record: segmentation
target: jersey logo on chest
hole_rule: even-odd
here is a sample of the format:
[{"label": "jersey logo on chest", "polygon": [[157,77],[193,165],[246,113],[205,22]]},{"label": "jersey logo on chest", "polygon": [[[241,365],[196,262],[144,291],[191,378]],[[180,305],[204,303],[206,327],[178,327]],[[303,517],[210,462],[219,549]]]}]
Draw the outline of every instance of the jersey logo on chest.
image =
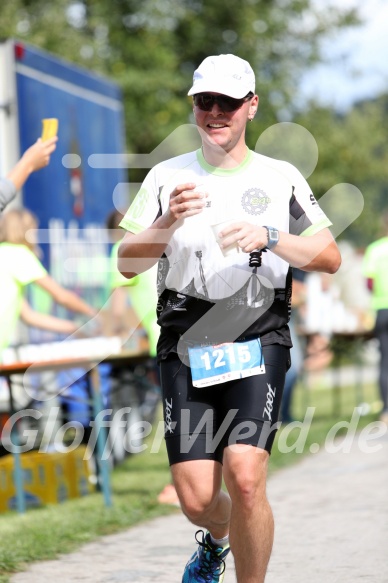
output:
[{"label": "jersey logo on chest", "polygon": [[243,208],[248,214],[256,216],[262,214],[266,211],[271,200],[266,193],[266,192],[261,189],[253,187],[244,192],[242,196],[241,203]]}]

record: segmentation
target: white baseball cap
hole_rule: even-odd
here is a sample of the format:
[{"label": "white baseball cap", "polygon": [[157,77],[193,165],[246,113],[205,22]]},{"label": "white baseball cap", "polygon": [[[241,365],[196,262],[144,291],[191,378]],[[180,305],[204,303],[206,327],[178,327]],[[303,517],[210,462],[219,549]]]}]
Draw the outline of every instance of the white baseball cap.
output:
[{"label": "white baseball cap", "polygon": [[255,93],[255,76],[250,64],[246,61],[232,54],[212,56],[205,58],[193,75],[193,85],[187,94],[190,96],[198,93],[209,92],[223,94],[238,99],[245,97],[250,92]]}]

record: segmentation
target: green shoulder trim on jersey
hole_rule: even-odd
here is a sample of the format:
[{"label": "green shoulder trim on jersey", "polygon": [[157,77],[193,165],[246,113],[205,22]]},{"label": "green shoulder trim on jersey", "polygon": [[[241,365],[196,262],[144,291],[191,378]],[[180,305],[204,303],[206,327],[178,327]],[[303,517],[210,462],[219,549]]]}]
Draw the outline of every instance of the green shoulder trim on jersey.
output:
[{"label": "green shoulder trim on jersey", "polygon": [[230,176],[236,174],[246,169],[245,168],[249,165],[253,158],[253,152],[249,148],[245,158],[241,164],[236,167],[231,169],[227,169],[215,167],[207,163],[203,155],[202,149],[198,149],[196,152],[198,162],[201,167],[207,172],[214,175],[219,176]]},{"label": "green shoulder trim on jersey", "polygon": [[118,225],[128,231],[133,232],[131,233],[137,234],[143,231],[144,227],[134,222],[130,219],[124,217],[120,223]]},{"label": "green shoulder trim on jersey", "polygon": [[317,233],[325,228],[328,228],[332,226],[331,222],[328,218],[324,218],[319,222],[312,225],[300,234],[300,236],[309,236],[313,235]]}]

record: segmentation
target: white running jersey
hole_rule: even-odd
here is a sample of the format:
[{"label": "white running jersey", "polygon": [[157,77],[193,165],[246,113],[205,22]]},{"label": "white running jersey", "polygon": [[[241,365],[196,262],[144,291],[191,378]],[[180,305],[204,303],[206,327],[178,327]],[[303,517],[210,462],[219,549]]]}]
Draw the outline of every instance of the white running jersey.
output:
[{"label": "white running jersey", "polygon": [[[208,193],[205,207],[201,213],[183,220],[169,242],[168,256],[163,256],[159,263],[158,291],[160,296],[159,323],[169,334],[181,335],[216,303],[224,304],[226,319],[237,309],[231,321],[241,320],[242,311],[268,307],[249,314],[246,331],[249,336],[262,336],[272,332],[272,341],[290,345],[287,325],[291,290],[291,280],[288,263],[269,251],[262,254],[262,265],[258,268],[249,267],[249,254],[239,253],[224,257],[212,231],[211,225],[227,220],[246,221],[260,226],[267,225],[297,235],[311,235],[331,225],[315,199],[307,182],[296,168],[287,162],[277,160],[249,151],[244,161],[234,169],[213,168],[204,159],[202,151],[198,150],[158,164],[149,172],[140,190],[121,223],[125,229],[136,234],[147,228],[168,209],[171,191],[178,185],[189,182],[196,183],[196,190]],[[217,341],[228,341],[222,334],[231,335],[223,329],[221,336],[215,334]],[[272,288],[271,306],[266,300],[268,288]],[[212,333],[217,326],[212,320]],[[286,334],[279,333],[283,327]]]}]

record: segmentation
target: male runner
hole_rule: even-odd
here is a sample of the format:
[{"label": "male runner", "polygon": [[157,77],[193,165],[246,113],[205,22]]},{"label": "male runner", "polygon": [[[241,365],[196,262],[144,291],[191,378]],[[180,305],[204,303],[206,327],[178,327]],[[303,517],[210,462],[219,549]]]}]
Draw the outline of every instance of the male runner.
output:
[{"label": "male runner", "polygon": [[[119,250],[119,269],[127,277],[133,277],[159,260],[159,290],[158,319],[161,329],[158,345],[164,408],[166,442],[173,478],[183,511],[191,522],[203,529],[197,532],[198,548],[184,569],[182,583],[222,582],[229,545],[234,557],[238,583],[259,583],[264,581],[273,541],[273,517],[266,495],[267,464],[274,438],[291,343],[288,325],[291,291],[291,264],[306,270],[335,272],[340,264],[340,254],[329,230],[330,222],[321,210],[304,178],[293,165],[260,155],[248,149],[245,140],[246,124],[256,115],[259,99],[255,91],[255,76],[249,63],[231,54],[207,57],[195,72],[189,95],[193,97],[193,111],[202,141],[201,149],[158,164],[151,170],[121,224],[127,231]],[[212,226],[223,221],[229,221],[216,238]],[[223,477],[228,492],[220,488]]]}]

